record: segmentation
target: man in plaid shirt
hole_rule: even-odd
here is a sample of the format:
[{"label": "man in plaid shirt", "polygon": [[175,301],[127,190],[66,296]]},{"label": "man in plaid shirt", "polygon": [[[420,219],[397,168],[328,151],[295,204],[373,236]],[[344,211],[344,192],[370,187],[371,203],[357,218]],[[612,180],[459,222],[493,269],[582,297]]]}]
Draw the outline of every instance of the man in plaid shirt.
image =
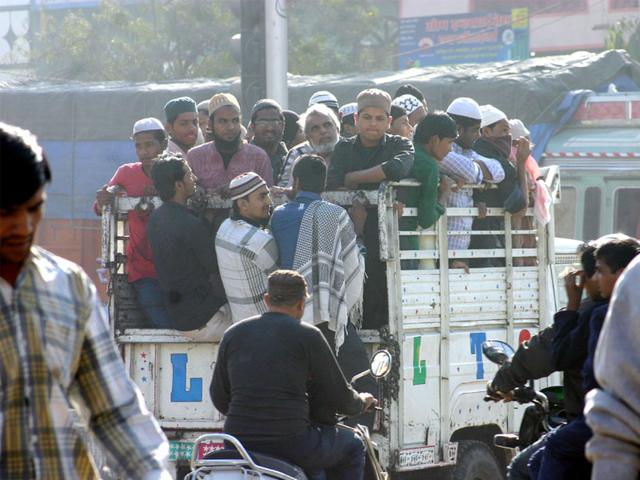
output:
[{"label": "man in plaid shirt", "polygon": [[[478,185],[484,182],[491,183],[499,183],[505,178],[504,170],[498,161],[481,156],[472,150],[473,145],[480,135],[481,114],[479,105],[471,98],[461,97],[456,99],[447,107],[447,112],[456,122],[458,130],[458,136],[452,146],[452,150],[439,165],[441,173],[460,183]],[[466,187],[452,191],[447,200],[447,207],[464,208],[473,207],[473,189]],[[448,232],[454,232],[463,231],[470,232],[472,228],[473,216],[450,216],[448,220]],[[471,237],[470,233],[448,235],[448,250],[466,250],[469,246]],[[451,265],[454,268],[468,268],[466,261],[454,260]]]},{"label": "man in plaid shirt", "polygon": [[154,418],[146,409],[141,394],[128,377],[114,342],[94,285],[77,265],[56,256],[32,243],[41,218],[46,198],[45,187],[51,178],[47,162],[33,134],[0,122],[0,479],[54,479],[99,478],[89,451],[86,432],[79,424],[83,419],[117,469],[127,478],[171,479],[164,465],[168,456],[168,443]]}]

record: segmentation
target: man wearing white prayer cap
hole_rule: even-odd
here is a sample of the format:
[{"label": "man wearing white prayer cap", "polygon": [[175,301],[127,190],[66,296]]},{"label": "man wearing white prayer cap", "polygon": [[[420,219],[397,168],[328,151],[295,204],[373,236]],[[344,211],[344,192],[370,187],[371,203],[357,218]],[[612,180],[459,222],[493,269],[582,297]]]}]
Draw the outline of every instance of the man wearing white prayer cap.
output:
[{"label": "man wearing white prayer cap", "polygon": [[[498,183],[504,179],[504,171],[498,161],[480,156],[472,149],[474,142],[479,138],[482,115],[480,107],[476,101],[467,97],[460,97],[453,100],[447,109],[447,113],[455,120],[458,130],[458,136],[452,145],[452,150],[439,165],[441,173],[460,183],[471,185],[484,183]],[[447,200],[447,207],[468,208],[474,206],[472,188],[466,187],[451,192]],[[448,231],[471,231],[473,217],[467,217],[449,216],[448,221]],[[458,234],[448,236],[448,250],[466,250],[469,246],[471,238],[470,234]],[[468,260],[460,259],[451,262],[450,267],[468,269]]]}]

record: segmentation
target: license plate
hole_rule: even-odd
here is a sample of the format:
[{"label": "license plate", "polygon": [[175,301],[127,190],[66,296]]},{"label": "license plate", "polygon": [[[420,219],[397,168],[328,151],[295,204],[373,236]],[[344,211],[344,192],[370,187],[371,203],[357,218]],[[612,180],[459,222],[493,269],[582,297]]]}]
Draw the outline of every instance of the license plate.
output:
[{"label": "license plate", "polygon": [[435,446],[425,446],[409,449],[405,449],[398,451],[398,460],[397,469],[401,471],[404,470],[414,470],[426,466],[435,464]]}]

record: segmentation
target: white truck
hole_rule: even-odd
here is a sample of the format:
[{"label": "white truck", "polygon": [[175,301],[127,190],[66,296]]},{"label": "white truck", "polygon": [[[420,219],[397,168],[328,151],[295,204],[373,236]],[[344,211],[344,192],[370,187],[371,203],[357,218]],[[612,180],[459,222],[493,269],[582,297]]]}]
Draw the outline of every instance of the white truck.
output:
[{"label": "white truck", "polygon": [[[456,258],[504,258],[505,267],[458,269],[449,269],[447,259],[455,254],[447,251],[447,216],[477,216],[477,209],[450,208],[432,229],[400,231],[398,211],[394,206],[397,188],[417,188],[417,182],[405,181],[397,184],[383,184],[378,191],[365,192],[371,204],[378,206],[381,259],[386,262],[388,287],[381,295],[388,295],[389,323],[380,330],[363,330],[359,333],[370,349],[384,348],[392,352],[395,371],[382,383],[380,399],[383,409],[373,435],[380,448],[382,463],[394,478],[441,478],[489,480],[502,477],[507,460],[504,451],[493,447],[493,434],[517,431],[522,406],[483,402],[486,386],[496,368],[483,359],[481,344],[488,339],[499,339],[517,345],[548,324],[556,306],[552,296],[554,252],[553,220],[545,226],[538,225],[532,230],[512,230],[510,215],[501,209],[488,209],[488,215],[504,216],[504,231],[477,232],[473,234],[505,234],[505,249],[455,251]],[[213,408],[208,391],[217,354],[217,344],[192,342],[177,331],[139,328],[143,321],[126,278],[126,214],[140,199],[119,198],[113,209],[107,208],[103,216],[103,260],[110,271],[110,318],[128,370],[171,442],[171,460],[184,466],[190,459],[194,439],[201,434],[223,429],[223,416]],[[522,249],[512,248],[513,234],[537,236],[537,248]],[[546,181],[555,198],[560,187],[557,167],[546,169]],[[342,205],[349,205],[354,192],[325,192],[325,198]],[[417,237],[420,249],[400,250],[400,237]],[[515,257],[532,257],[534,266],[513,266]],[[416,216],[417,209],[406,207],[401,215]],[[210,206],[218,207],[224,204],[220,199],[210,199]],[[220,445],[204,444],[201,454]]]}]

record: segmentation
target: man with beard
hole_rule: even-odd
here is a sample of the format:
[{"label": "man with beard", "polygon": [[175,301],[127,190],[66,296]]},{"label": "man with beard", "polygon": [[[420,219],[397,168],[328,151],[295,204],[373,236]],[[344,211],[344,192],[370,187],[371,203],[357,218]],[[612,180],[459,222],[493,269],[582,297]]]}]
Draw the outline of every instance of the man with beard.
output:
[{"label": "man with beard", "polygon": [[[55,255],[34,244],[46,200],[46,186],[51,180],[51,173],[43,151],[32,133],[0,122],[0,330],[0,378],[2,397],[0,404],[0,479],[68,478],[99,479],[91,452],[97,447],[110,459],[117,477],[150,480],[171,479],[165,465],[169,451],[168,443],[158,424],[147,409],[139,390],[129,378],[113,338],[105,312],[94,285],[78,265]],[[81,432],[77,425],[79,416],[88,420],[87,427],[98,443],[89,447],[86,432]]]},{"label": "man with beard", "polygon": [[203,137],[200,131],[198,123],[197,109],[195,101],[189,97],[178,97],[167,102],[164,108],[166,119],[165,129],[169,135],[169,140],[166,149],[167,153],[180,154],[185,156],[190,149],[195,146],[203,143]]},{"label": "man with beard", "polygon": [[[113,204],[114,196],[113,190],[118,189],[130,197],[141,197],[157,195],[151,177],[151,168],[168,143],[161,121],[155,118],[144,118],[134,124],[132,137],[139,162],[123,164],[117,170],[109,182],[96,192],[96,201],[93,208],[97,215],[102,215],[102,207]],[[170,322],[163,302],[146,230],[150,212],[141,201],[136,208],[128,212],[129,240],[127,244],[127,277],[135,291],[138,304],[149,322],[156,328],[170,328]]]},{"label": "man with beard", "polygon": [[273,178],[272,169],[269,158],[263,149],[254,145],[245,143],[241,136],[241,115],[239,103],[233,94],[221,93],[213,96],[209,103],[210,128],[213,141],[194,148],[187,154],[187,160],[197,179],[197,184],[205,189],[210,193],[226,194],[230,181],[235,177],[247,171],[252,171],[260,175],[265,181],[268,186],[273,185]]},{"label": "man with beard", "polygon": [[305,154],[314,153],[323,159],[328,171],[331,161],[331,157],[335,146],[339,139],[340,123],[333,110],[323,104],[319,103],[311,106],[302,114],[300,122],[303,126],[307,141],[293,148],[289,153],[284,163],[280,179],[279,186],[284,187],[293,187],[293,179],[291,174],[295,163],[299,157]]},{"label": "man with beard", "polygon": [[231,180],[229,187],[229,196],[233,203],[231,216],[222,223],[216,235],[215,246],[221,276],[230,306],[232,319],[234,323],[249,317],[263,314],[268,310],[263,298],[267,288],[267,276],[277,268],[278,249],[272,234],[265,228],[271,216],[272,202],[266,182],[255,172],[247,172]]},{"label": "man with beard", "polygon": [[250,126],[254,134],[251,143],[260,147],[266,152],[270,159],[273,175],[274,184],[278,182],[278,178],[281,172],[283,163],[288,151],[283,141],[284,125],[284,117],[282,109],[276,101],[269,99],[262,99],[255,104],[252,111]]},{"label": "man with beard", "polygon": [[186,161],[180,157],[164,154],[154,165],[151,172],[155,188],[163,202],[151,215],[147,229],[160,284],[173,328],[180,330],[187,337],[201,341],[215,341],[220,339],[224,330],[230,325],[223,286],[220,279],[216,256],[213,247],[213,236],[206,222],[197,216],[187,206],[187,200],[195,194],[195,177]]}]

